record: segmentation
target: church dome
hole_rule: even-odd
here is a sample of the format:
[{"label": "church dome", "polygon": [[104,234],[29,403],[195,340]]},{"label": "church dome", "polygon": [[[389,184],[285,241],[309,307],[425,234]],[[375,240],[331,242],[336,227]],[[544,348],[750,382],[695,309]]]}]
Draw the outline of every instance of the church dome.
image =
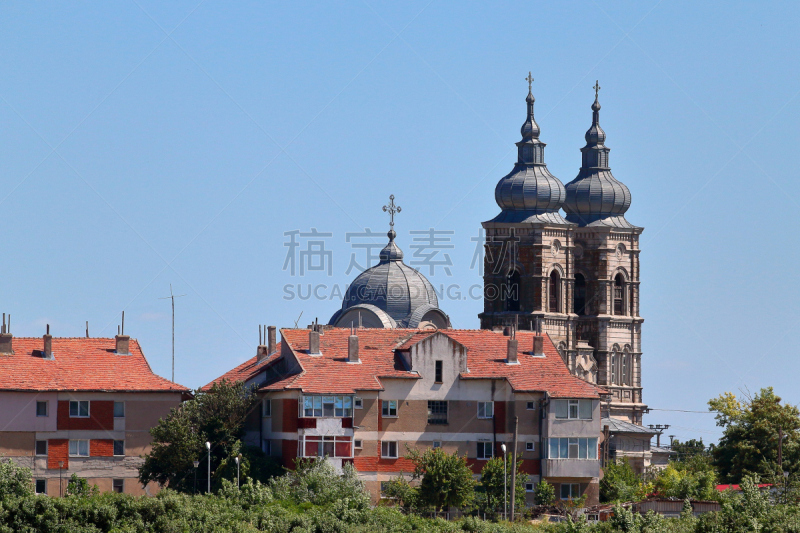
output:
[{"label": "church dome", "polygon": [[393,229],[388,232],[389,242],[381,251],[379,263],[363,272],[354,280],[346,291],[341,309],[334,314],[329,323],[335,327],[406,328],[422,328],[432,326],[438,328],[446,328],[450,326],[448,316],[438,308],[438,299],[432,285],[423,274],[403,263],[403,253],[394,241],[396,234]]},{"label": "church dome", "polygon": [[529,92],[526,99],[527,107],[527,117],[521,128],[522,140],[517,143],[518,151],[518,160],[512,171],[498,182],[495,189],[495,199],[502,212],[492,222],[545,222],[563,224],[567,223],[558,212],[567,197],[562,182],[550,173],[544,161],[544,149],[546,145],[539,139],[540,129],[534,118],[534,105],[535,99],[532,94],[530,84],[532,80],[529,74]]},{"label": "church dome", "polygon": [[568,221],[584,226],[607,226],[625,228],[634,228],[623,216],[631,205],[631,193],[627,186],[612,176],[608,156],[610,149],[604,145],[606,135],[599,124],[599,111],[601,107],[598,100],[599,85],[595,85],[596,97],[592,107],[593,119],[591,127],[585,134],[586,144],[582,149],[582,164],[578,176],[566,186],[566,201],[564,205]]}]

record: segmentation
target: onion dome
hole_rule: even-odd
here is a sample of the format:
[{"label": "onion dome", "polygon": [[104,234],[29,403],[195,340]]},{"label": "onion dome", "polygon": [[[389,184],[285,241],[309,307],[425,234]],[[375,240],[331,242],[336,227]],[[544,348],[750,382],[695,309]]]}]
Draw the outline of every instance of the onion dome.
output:
[{"label": "onion dome", "polygon": [[[450,328],[449,317],[438,308],[438,298],[432,285],[426,277],[415,269],[404,264],[402,251],[395,242],[396,232],[391,228],[387,234],[389,241],[379,254],[379,263],[361,273],[350,285],[346,291],[341,309],[332,316],[328,323],[336,327],[397,328]],[[390,197],[392,201],[391,205],[395,212],[399,212]]]},{"label": "onion dome", "polygon": [[585,135],[586,145],[582,149],[582,164],[578,176],[566,186],[567,199],[564,208],[567,214],[566,219],[581,226],[607,226],[623,228],[631,228],[635,227],[624,218],[624,214],[631,205],[631,194],[629,188],[614,177],[610,171],[608,155],[610,150],[604,143],[607,136],[599,124],[599,111],[601,107],[598,100],[599,84],[595,84],[596,96],[591,108],[593,113],[592,125]]},{"label": "onion dome", "polygon": [[502,212],[491,222],[541,222],[563,224],[567,223],[558,212],[567,197],[563,184],[549,172],[544,161],[544,149],[546,145],[539,139],[540,129],[534,118],[534,105],[535,99],[531,91],[532,77],[528,74],[529,92],[526,99],[527,105],[527,117],[521,128],[522,140],[516,143],[518,150],[518,159],[512,171],[498,182],[495,189],[495,199]]}]

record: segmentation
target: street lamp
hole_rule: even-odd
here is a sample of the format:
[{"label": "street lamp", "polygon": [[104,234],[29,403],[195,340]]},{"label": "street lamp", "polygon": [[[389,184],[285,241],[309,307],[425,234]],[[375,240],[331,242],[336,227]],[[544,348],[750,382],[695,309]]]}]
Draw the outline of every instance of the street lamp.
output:
[{"label": "street lamp", "polygon": [[199,461],[194,459],[193,463],[194,469],[194,494],[196,494],[197,488],[197,470],[199,466]]},{"label": "street lamp", "polygon": [[58,463],[59,467],[59,496],[62,497],[63,495],[63,482],[62,475],[64,462],[63,461],[59,461]]},{"label": "street lamp", "polygon": [[208,456],[208,482],[207,491],[210,495],[211,491],[211,457],[210,453],[211,447],[211,443],[207,441],[206,443],[206,447],[208,451],[207,458]]},{"label": "street lamp", "polygon": [[235,460],[237,467],[237,490],[239,489],[240,483],[240,460],[241,454],[239,454],[235,459]]},{"label": "street lamp", "polygon": [[507,483],[506,460],[506,445],[501,443],[501,448],[503,453],[504,479],[504,519],[507,520]]}]

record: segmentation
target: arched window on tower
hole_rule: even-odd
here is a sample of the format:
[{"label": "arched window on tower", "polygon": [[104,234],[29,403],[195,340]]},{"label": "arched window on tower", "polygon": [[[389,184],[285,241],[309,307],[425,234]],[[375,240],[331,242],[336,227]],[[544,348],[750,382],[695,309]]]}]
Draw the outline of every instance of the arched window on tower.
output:
[{"label": "arched window on tower", "polygon": [[506,281],[506,289],[505,293],[506,311],[520,311],[520,275],[517,270],[513,270],[508,275]]},{"label": "arched window on tower", "polygon": [[622,384],[628,386],[632,385],[632,358],[627,348],[623,351],[622,362]]},{"label": "arched window on tower", "polygon": [[613,303],[614,315],[625,315],[624,294],[625,287],[623,275],[621,273],[616,275],[613,288]]},{"label": "arched window on tower", "polygon": [[585,277],[579,273],[575,275],[574,290],[574,307],[573,312],[578,315],[582,316],[586,314],[586,282]]},{"label": "arched window on tower", "polygon": [[615,348],[610,355],[610,384],[617,384],[618,382],[617,376],[617,372],[619,361],[619,356]]},{"label": "arched window on tower", "polygon": [[550,275],[548,295],[549,303],[548,308],[550,312],[556,313],[560,312],[561,306],[560,296],[561,288],[561,281],[558,272],[554,270]]}]

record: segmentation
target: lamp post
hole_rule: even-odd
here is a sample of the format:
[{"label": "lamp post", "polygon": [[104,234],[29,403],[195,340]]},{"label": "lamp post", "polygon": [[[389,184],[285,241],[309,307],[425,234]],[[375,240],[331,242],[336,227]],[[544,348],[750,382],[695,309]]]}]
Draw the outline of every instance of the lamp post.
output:
[{"label": "lamp post", "polygon": [[64,462],[63,461],[59,461],[58,463],[59,467],[59,496],[62,497],[63,495],[63,482],[62,475]]},{"label": "lamp post", "polygon": [[194,494],[196,494],[197,490],[197,470],[199,466],[199,461],[194,459],[193,463],[194,469]]},{"label": "lamp post", "polygon": [[208,480],[207,491],[210,495],[211,491],[211,457],[210,453],[211,447],[211,443],[207,441],[206,443],[206,447],[208,451]]},{"label": "lamp post", "polygon": [[506,445],[502,443],[501,448],[503,453],[504,479],[504,520],[507,520],[507,490],[506,455]]},{"label": "lamp post", "polygon": [[240,460],[241,454],[239,454],[235,459],[235,460],[237,467],[237,490],[239,489],[240,485]]}]

